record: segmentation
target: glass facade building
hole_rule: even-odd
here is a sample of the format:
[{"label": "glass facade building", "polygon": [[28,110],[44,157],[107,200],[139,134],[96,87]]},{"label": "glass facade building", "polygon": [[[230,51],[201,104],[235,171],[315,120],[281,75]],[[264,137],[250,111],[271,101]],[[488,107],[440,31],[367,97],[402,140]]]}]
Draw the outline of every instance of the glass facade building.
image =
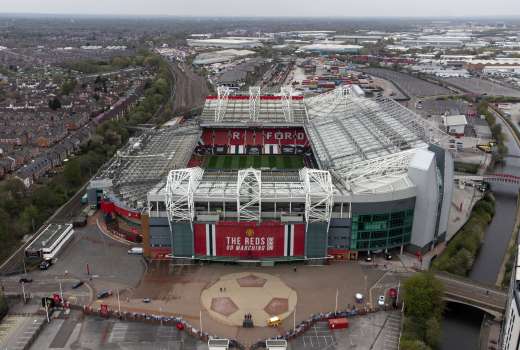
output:
[{"label": "glass facade building", "polygon": [[396,247],[410,243],[413,221],[414,209],[405,210],[390,213],[372,214],[353,214],[352,219],[351,237],[350,250],[376,250]]}]

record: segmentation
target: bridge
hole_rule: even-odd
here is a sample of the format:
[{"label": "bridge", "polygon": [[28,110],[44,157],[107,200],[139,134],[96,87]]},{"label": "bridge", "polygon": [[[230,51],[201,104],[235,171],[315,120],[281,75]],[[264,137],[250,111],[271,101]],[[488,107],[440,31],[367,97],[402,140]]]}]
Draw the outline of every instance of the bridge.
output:
[{"label": "bridge", "polygon": [[470,181],[477,182],[481,182],[483,181],[491,183],[503,183],[520,184],[520,176],[513,175],[509,174],[504,174],[498,173],[500,174],[490,174],[478,176],[479,175],[455,175],[454,178],[456,180],[468,182]]},{"label": "bridge", "polygon": [[[444,293],[443,297],[444,301],[462,304],[477,308],[491,315],[497,320],[501,320],[506,309],[507,297],[507,293],[503,290],[494,285],[491,285],[479,282],[463,277],[444,272],[433,272],[435,277],[444,285]],[[413,276],[414,272],[405,272],[401,274],[401,282],[409,277]]]},{"label": "bridge", "polygon": [[460,303],[478,308],[492,315],[499,321],[502,317],[506,309],[507,296],[506,292],[498,288],[494,285],[489,285],[466,278],[442,272],[436,272],[435,277],[444,284],[444,300],[450,302]]}]

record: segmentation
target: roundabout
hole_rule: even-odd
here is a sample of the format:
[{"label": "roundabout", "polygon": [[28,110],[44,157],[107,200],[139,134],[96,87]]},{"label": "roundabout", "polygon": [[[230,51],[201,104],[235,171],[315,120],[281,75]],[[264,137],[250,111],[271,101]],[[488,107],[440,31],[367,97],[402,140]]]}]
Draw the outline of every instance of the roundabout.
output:
[{"label": "roundabout", "polygon": [[243,272],[224,275],[201,293],[201,302],[212,318],[227,325],[234,326],[242,326],[245,314],[250,314],[255,326],[266,327],[269,318],[275,316],[282,320],[288,317],[294,310],[297,300],[297,293],[285,284],[280,278],[266,273],[250,272]]}]

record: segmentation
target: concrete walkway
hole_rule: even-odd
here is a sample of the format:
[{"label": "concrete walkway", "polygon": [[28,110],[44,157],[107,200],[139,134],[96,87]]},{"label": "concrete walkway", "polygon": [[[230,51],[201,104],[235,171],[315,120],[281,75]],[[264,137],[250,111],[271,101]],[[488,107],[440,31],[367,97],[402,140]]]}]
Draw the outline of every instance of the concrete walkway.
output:
[{"label": "concrete walkway", "polygon": [[201,303],[213,318],[226,324],[234,326],[241,326],[246,313],[251,314],[255,326],[267,326],[267,320],[273,316],[277,316],[282,320],[288,317],[293,311],[297,302],[297,295],[295,291],[290,288],[279,278],[270,274],[254,272],[243,272],[221,276],[218,281],[201,292]]}]

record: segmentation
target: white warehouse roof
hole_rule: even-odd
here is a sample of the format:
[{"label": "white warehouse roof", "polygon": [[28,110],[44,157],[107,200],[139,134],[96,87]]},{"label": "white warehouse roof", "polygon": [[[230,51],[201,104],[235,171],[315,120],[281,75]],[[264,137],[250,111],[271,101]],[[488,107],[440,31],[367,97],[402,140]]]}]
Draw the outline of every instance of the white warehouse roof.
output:
[{"label": "white warehouse roof", "polygon": [[447,126],[458,126],[467,125],[467,120],[465,116],[466,115],[450,115],[448,116],[443,116],[443,123]]}]

